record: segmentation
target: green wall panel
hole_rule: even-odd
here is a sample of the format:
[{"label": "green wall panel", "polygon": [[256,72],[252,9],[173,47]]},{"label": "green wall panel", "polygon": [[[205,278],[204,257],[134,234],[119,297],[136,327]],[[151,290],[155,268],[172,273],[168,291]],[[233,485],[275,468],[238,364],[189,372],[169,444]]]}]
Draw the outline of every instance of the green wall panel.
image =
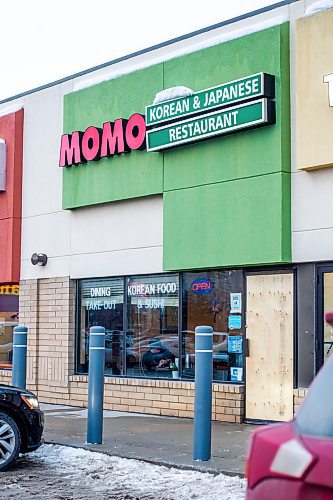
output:
[{"label": "green wall panel", "polygon": [[179,190],[171,191],[164,194],[164,208],[166,216],[164,220],[164,246],[167,250],[164,254],[164,270],[238,266],[287,262],[291,260],[290,241],[290,176],[284,172]]},{"label": "green wall panel", "polygon": [[289,92],[289,24],[284,24],[191,54],[185,57],[175,59],[165,63],[164,80],[166,87],[185,85],[196,91],[262,71],[275,75],[276,100],[276,124],[270,127],[243,132],[180,148],[165,152],[164,179],[164,191],[212,183],[282,171],[290,172],[290,159]]},{"label": "green wall panel", "polygon": [[[87,162],[87,164],[70,167],[63,169],[63,208],[74,208],[82,206],[162,193],[163,189],[163,156],[158,154],[149,154],[144,151],[135,151],[130,153],[103,159],[97,162]],[[151,67],[65,96],[64,107],[64,133],[70,133],[76,130],[84,131],[89,125],[101,127],[104,121],[112,121],[118,118],[128,118],[134,113],[140,113],[144,114],[145,106],[153,101],[155,94],[163,88],[163,65],[156,65]]]},{"label": "green wall panel", "polygon": [[281,25],[150,67],[66,96],[64,104],[64,132],[83,131],[90,125],[100,126],[106,121],[129,117],[136,112],[144,113],[145,106],[152,103],[156,93],[163,89],[178,85],[185,85],[196,91],[259,72],[272,73],[276,78],[276,125],[245,131],[160,153],[141,151],[63,169],[63,208],[72,208],[164,193],[164,269],[170,270],[267,264],[289,262],[291,258],[290,199],[290,119],[289,70],[289,23]]},{"label": "green wall panel", "polygon": [[289,24],[284,24],[200,51],[165,63],[164,80],[165,86],[186,85],[195,91],[262,71],[276,75],[276,125],[243,132],[164,152],[164,266],[166,270],[249,265],[289,262],[291,258],[290,197],[290,139],[289,54]]}]

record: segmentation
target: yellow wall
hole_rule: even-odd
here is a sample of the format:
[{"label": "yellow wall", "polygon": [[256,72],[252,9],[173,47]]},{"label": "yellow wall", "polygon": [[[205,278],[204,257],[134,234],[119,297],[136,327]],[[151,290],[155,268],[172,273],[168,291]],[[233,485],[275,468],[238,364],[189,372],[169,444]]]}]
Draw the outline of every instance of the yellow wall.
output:
[{"label": "yellow wall", "polygon": [[296,21],[296,119],[297,169],[312,169],[333,166],[333,107],[329,107],[328,92],[328,84],[322,80],[325,75],[333,73],[333,9],[328,10]]}]

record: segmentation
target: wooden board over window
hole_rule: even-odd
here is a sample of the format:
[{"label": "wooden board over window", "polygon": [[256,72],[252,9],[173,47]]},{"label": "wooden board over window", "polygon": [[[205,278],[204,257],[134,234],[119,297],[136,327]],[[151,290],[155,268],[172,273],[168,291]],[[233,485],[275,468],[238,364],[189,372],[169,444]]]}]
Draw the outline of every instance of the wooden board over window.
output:
[{"label": "wooden board over window", "polygon": [[278,421],[285,421],[293,418],[293,274],[275,274],[253,275],[247,277],[247,337],[249,341],[249,356],[246,361],[246,418],[251,419]]}]

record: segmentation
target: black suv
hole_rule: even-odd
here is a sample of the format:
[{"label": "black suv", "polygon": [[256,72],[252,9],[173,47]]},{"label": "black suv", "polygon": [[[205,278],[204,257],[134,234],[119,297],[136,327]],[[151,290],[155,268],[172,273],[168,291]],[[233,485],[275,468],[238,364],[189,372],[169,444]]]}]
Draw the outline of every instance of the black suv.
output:
[{"label": "black suv", "polygon": [[36,450],[43,442],[44,413],[40,410],[37,397],[31,392],[14,387],[4,385],[0,385],[0,472],[10,467],[16,459],[19,453],[27,453]]}]

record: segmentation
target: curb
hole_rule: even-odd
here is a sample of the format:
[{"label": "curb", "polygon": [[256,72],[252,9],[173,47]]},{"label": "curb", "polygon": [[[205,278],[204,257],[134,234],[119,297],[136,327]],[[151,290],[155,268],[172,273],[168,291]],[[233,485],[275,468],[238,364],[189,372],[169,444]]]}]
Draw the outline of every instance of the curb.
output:
[{"label": "curb", "polygon": [[82,446],[71,444],[67,444],[55,441],[45,441],[44,444],[63,446],[78,449],[83,449],[89,451],[93,453],[99,453],[110,456],[131,460],[136,460],[145,462],[153,465],[164,466],[170,469],[175,468],[181,470],[186,470],[193,471],[215,475],[223,474],[230,477],[236,477],[245,478],[244,474],[233,471],[223,470],[218,471],[214,469],[200,467],[200,466],[180,464],[162,461],[153,460],[138,456],[136,457],[131,457],[117,453],[111,452],[104,450],[93,449],[87,445],[82,445]]}]

